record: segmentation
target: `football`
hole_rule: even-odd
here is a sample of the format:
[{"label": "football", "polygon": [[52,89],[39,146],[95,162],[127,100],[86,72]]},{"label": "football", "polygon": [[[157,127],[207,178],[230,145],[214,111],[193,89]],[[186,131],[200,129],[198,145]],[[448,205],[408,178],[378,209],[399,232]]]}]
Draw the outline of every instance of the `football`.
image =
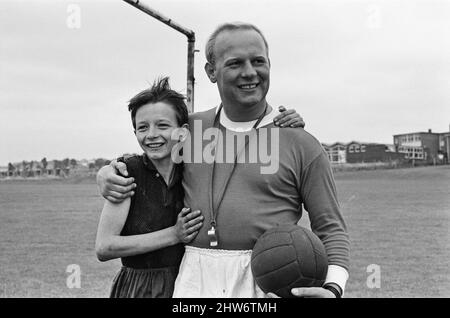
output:
[{"label": "football", "polygon": [[262,235],[258,239],[253,249],[251,259],[251,268],[255,281],[264,293],[272,292],[281,297],[286,298],[294,297],[291,293],[291,289],[297,287],[321,287],[326,277],[328,266],[327,255],[324,246],[320,240],[312,231],[294,224],[287,224],[277,226],[268,230]]}]

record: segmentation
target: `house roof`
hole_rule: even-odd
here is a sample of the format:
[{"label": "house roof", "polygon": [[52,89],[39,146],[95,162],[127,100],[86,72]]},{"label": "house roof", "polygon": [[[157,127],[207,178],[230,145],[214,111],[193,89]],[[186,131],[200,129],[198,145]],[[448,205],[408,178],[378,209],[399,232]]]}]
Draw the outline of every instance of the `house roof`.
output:
[{"label": "house roof", "polygon": [[378,143],[370,142],[352,141],[347,143],[337,142],[332,144],[328,144],[322,143],[322,146],[330,148],[338,145],[344,146],[346,147],[352,144],[369,145],[378,145],[389,146],[389,144]]},{"label": "house roof", "polygon": [[322,143],[322,146],[327,147],[333,147],[337,145],[347,146],[347,144],[345,143],[340,142],[336,142],[331,144]]},{"label": "house roof", "polygon": [[417,134],[424,134],[439,135],[443,135],[450,134],[450,132],[444,132],[440,133],[432,132],[409,132],[411,133],[406,133],[392,135],[395,137],[398,136],[410,135]]}]

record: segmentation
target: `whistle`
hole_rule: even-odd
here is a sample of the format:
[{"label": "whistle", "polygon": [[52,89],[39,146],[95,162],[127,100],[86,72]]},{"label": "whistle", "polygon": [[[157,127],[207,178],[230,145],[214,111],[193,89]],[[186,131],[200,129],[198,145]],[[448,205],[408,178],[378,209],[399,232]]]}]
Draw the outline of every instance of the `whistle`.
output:
[{"label": "whistle", "polygon": [[216,234],[215,227],[213,226],[211,226],[211,230],[210,228],[207,233],[210,241],[210,246],[212,247],[216,247],[218,244],[217,236]]}]

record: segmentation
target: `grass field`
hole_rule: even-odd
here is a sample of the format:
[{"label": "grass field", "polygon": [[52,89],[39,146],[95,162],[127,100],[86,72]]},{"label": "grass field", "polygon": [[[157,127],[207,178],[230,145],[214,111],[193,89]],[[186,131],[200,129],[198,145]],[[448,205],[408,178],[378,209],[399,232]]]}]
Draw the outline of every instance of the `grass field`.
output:
[{"label": "grass field", "polygon": [[[347,223],[351,241],[351,258],[350,277],[346,291],[346,297],[450,297],[450,166],[406,169],[341,172],[336,174],[338,194]],[[94,251],[95,234],[102,200],[99,196],[93,179],[38,181],[0,181],[0,297],[107,297],[112,280],[120,265],[119,261],[101,263],[97,261]],[[65,271],[70,264],[77,264],[81,270],[81,288],[67,288],[66,281],[70,274]],[[380,288],[369,288],[366,282],[369,276],[367,269],[372,263],[380,267]],[[302,225],[308,225],[307,214],[301,221]]]}]

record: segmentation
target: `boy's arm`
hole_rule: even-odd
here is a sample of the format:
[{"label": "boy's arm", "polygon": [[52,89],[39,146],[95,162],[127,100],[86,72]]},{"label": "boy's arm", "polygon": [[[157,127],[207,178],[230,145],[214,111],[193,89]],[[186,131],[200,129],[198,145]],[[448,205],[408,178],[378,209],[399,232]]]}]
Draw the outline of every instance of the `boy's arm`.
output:
[{"label": "boy's arm", "polygon": [[180,243],[189,243],[197,234],[202,225],[203,217],[198,210],[193,212],[188,208],[184,208],[178,215],[176,225],[150,233],[134,235],[122,236],[120,235],[128,217],[131,199],[129,197],[121,203],[115,204],[105,200],[105,201],[98,228],[95,247],[97,256],[100,261],[106,261],[117,258],[143,254]]}]

